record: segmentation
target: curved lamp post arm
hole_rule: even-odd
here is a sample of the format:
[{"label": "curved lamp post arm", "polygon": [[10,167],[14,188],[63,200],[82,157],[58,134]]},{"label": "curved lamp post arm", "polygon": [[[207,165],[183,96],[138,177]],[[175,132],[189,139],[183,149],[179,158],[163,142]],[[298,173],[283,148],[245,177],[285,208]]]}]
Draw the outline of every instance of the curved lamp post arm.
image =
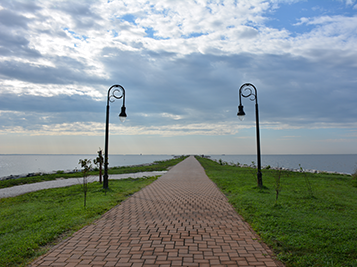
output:
[{"label": "curved lamp post arm", "polygon": [[[255,108],[256,122],[257,154],[257,183],[259,188],[263,187],[261,168],[261,161],[260,144],[260,140],[259,119],[259,112],[258,108],[257,91],[256,87],[253,84],[249,83],[245,83],[240,87],[239,92],[239,103],[237,116],[238,116],[240,120],[243,120],[245,114],[241,100],[241,97],[247,98],[250,97],[250,100],[253,101],[255,100]],[[251,89],[253,88],[254,90]]]},{"label": "curved lamp post arm", "polygon": [[[109,88],[107,97],[106,116],[106,120],[105,141],[105,147],[104,166],[103,185],[103,189],[108,189],[108,150],[109,128],[109,103],[115,101],[115,99],[119,99],[123,98],[123,104],[121,108],[121,113],[119,114],[119,118],[123,123],[127,117],[126,113],[125,102],[125,89],[120,85],[114,85]],[[113,91],[111,90],[115,88]]]},{"label": "curved lamp post arm", "polygon": [[[255,86],[253,84],[249,83],[246,83],[242,85],[239,90],[239,103],[241,106],[241,96],[243,96],[245,98],[251,97],[250,100],[253,101],[255,100],[257,105],[257,90]],[[253,87],[254,91],[252,89]]]}]

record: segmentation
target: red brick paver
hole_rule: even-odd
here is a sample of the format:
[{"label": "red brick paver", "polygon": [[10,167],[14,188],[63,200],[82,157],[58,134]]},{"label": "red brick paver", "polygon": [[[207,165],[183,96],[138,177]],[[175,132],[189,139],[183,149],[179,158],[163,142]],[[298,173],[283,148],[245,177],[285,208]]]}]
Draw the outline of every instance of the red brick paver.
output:
[{"label": "red brick paver", "polygon": [[31,266],[119,266],[128,267],[155,266],[159,267],[174,266],[191,266],[195,267],[216,266],[284,266],[271,258],[271,251],[258,241],[256,236],[242,220],[215,185],[206,175],[203,168],[195,158],[191,156],[174,167],[167,173],[150,185],[135,194],[120,205],[107,212],[102,218],[95,223],[85,227],[58,245],[48,253],[34,262]]}]

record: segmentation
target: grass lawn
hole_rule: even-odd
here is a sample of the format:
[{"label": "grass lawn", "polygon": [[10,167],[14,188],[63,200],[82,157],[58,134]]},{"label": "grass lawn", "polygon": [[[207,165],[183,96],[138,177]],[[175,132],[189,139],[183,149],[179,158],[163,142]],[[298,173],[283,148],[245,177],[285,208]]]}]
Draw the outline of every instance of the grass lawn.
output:
[{"label": "grass lawn", "polygon": [[197,158],[205,169],[207,174],[217,185],[235,208],[262,238],[276,253],[278,258],[288,266],[357,266],[357,189],[354,185],[351,176],[334,174],[314,174],[282,171],[281,175],[279,196],[276,202],[276,194],[278,171],[274,170],[262,170],[264,189],[257,189],[256,169],[222,165],[211,160]]},{"label": "grass lawn", "polygon": [[154,181],[156,177],[149,178],[116,180],[110,180],[110,189],[106,192],[102,189],[102,185],[98,182],[88,184],[87,201],[86,208],[84,208],[83,196],[83,192],[80,185],[62,188],[43,190],[11,198],[0,199],[0,266],[23,266],[31,260],[45,253],[52,246],[48,243],[55,242],[60,237],[67,237],[84,226],[91,223],[111,208],[115,206],[137,191]]},{"label": "grass lawn", "polygon": [[[62,239],[67,237],[84,226],[91,223],[107,211],[117,205],[131,195],[152,182],[158,177],[150,177],[150,178],[116,180],[110,180],[109,189],[106,193],[102,188],[102,184],[96,182],[88,184],[86,207],[84,209],[84,194],[81,185],[77,185],[68,187],[43,190],[15,197],[0,199],[0,266],[24,266],[36,258],[45,253],[54,245]],[[151,166],[128,168],[130,167],[124,167],[111,170],[111,172],[126,173],[141,171],[164,170],[171,166],[175,165],[185,158],[181,158],[158,163]],[[44,179],[52,179],[53,175]],[[0,184],[8,182],[6,181],[0,181]],[[9,187],[8,183],[3,187]],[[37,177],[41,179],[45,177]]]}]

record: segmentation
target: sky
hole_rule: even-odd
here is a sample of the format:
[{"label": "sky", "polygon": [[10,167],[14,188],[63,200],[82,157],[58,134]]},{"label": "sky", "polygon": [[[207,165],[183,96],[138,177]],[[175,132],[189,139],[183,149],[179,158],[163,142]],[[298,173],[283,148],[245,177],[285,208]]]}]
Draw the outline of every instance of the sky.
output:
[{"label": "sky", "polygon": [[243,122],[238,119],[238,91],[242,84],[251,83],[256,87],[259,111],[261,154],[357,154],[357,0],[231,0],[160,0],[51,1],[45,0],[0,0],[0,154],[95,154],[104,144],[107,93],[112,85],[118,84],[124,87],[127,118],[123,124],[118,118],[123,98],[110,102],[109,154],[256,154],[256,126],[255,101],[243,97],[242,102],[246,115]]}]

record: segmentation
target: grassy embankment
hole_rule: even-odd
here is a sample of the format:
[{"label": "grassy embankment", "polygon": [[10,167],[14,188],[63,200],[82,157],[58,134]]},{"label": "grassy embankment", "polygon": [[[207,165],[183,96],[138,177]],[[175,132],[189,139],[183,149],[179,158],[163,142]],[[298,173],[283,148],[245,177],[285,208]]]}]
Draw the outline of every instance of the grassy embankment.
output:
[{"label": "grassy embankment", "polygon": [[[61,178],[79,178],[83,175],[81,171],[76,172],[72,173],[65,173],[62,171],[58,171],[53,174],[43,174],[35,176],[22,178],[5,180],[0,182],[0,189],[3,188],[19,185],[54,180]],[[130,167],[126,166],[120,167],[113,167],[108,169],[108,174],[118,174],[133,173],[142,172],[157,171],[161,171],[165,170],[169,167],[175,165],[186,157],[182,156],[182,157],[175,159],[160,161],[156,161],[152,164],[147,166],[139,166],[141,165]],[[88,175],[99,175],[99,170],[94,170],[89,172],[88,171]]]},{"label": "grassy embankment", "polygon": [[[80,185],[62,188],[43,190],[26,194],[16,197],[0,199],[0,266],[24,266],[37,257],[43,254],[62,239],[70,235],[84,226],[91,223],[107,211],[118,204],[137,191],[154,181],[158,177],[150,177],[150,178],[116,180],[110,181],[109,188],[106,192],[102,189],[102,184],[96,182],[88,184],[87,199],[86,209],[84,208],[83,201],[83,191]],[[154,165],[150,166],[129,168],[127,167],[118,168],[111,171],[121,171],[118,173],[129,173],[137,171],[164,170],[171,166],[175,165],[185,158],[183,158],[166,161],[158,162]],[[7,181],[0,181],[1,184]]]},{"label": "grassy embankment", "polygon": [[[315,174],[262,169],[264,189],[258,189],[256,181],[256,169],[250,168],[244,168],[217,163],[211,160],[198,158],[200,162],[205,169],[207,174],[217,185],[235,208],[261,237],[263,241],[271,247],[276,253],[278,258],[288,266],[357,266],[357,190],[356,178],[349,175],[327,174]],[[279,191],[278,200],[276,201],[277,190]],[[280,174],[280,184],[278,178]]]}]

